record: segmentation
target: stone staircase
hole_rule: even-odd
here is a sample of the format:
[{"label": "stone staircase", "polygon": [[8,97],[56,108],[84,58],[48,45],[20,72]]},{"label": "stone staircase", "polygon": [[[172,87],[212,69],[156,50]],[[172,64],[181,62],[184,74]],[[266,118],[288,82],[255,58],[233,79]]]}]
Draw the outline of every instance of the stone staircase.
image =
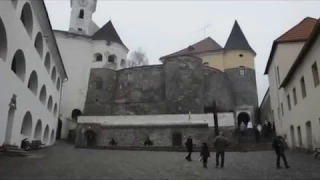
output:
[{"label": "stone staircase", "polygon": [[22,149],[17,146],[11,145],[4,145],[0,147],[0,151],[3,155],[8,156],[22,156],[24,157],[29,155],[28,151],[26,151]]}]

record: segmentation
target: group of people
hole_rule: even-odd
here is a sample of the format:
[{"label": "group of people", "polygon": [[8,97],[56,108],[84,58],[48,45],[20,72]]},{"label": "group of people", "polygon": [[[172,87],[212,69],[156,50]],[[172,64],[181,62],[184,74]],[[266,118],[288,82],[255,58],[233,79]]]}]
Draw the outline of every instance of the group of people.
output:
[{"label": "group of people", "polygon": [[[219,134],[214,140],[213,144],[216,150],[216,168],[219,168],[219,164],[221,168],[224,168],[224,164],[225,152],[228,146],[229,146],[227,138],[223,136],[225,135],[221,132]],[[280,136],[278,136],[273,140],[272,145],[273,149],[274,149],[277,156],[276,164],[277,168],[281,168],[280,163],[280,158],[282,158],[284,162],[285,168],[289,168],[290,167],[286,159],[285,152],[285,144],[284,139]],[[210,156],[210,151],[208,146],[207,143],[203,143],[202,146],[200,154],[200,161],[202,161],[203,167],[207,168],[208,159]],[[191,136],[190,135],[185,143],[185,144],[187,148],[188,154],[185,158],[189,161],[192,161],[191,156],[193,149],[194,145]]]}]

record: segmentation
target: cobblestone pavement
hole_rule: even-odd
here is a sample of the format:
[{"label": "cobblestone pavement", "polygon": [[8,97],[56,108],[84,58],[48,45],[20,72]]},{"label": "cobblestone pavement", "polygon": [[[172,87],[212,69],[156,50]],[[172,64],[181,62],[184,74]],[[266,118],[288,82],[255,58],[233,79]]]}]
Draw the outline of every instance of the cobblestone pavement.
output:
[{"label": "cobblestone pavement", "polygon": [[[209,159],[208,169],[203,169],[200,162],[198,161],[199,153],[194,153],[193,156],[194,161],[188,163],[184,158],[187,153],[167,152],[126,151],[95,150],[83,149],[76,149],[71,145],[59,141],[55,146],[44,149],[34,152],[32,156],[28,157],[10,157],[0,156],[0,179],[4,179],[8,178],[13,179],[62,179],[73,179],[77,178],[86,179],[180,179],[320,179],[320,160],[313,159],[313,156],[300,153],[287,152],[287,158],[291,166],[291,169],[283,169],[277,170],[275,167],[275,154],[272,152],[249,152],[245,153],[235,152],[226,153],[225,169],[215,169],[214,164],[214,158]],[[216,156],[213,152],[211,155]]]}]

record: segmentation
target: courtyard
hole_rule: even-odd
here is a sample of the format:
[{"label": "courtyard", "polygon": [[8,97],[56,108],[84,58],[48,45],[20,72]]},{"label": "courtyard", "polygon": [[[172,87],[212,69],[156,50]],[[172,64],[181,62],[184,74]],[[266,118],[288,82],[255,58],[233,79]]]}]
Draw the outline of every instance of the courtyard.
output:
[{"label": "courtyard", "polygon": [[193,162],[188,162],[184,159],[187,153],[169,152],[126,151],[97,150],[87,149],[76,149],[71,145],[64,142],[57,142],[55,146],[32,152],[30,157],[12,157],[0,156],[0,179],[74,179],[78,178],[83,179],[320,179],[320,160],[314,159],[314,156],[293,152],[287,152],[287,158],[291,166],[291,169],[275,169],[275,156],[272,151],[258,152],[231,152],[226,154],[225,169],[216,169],[214,165],[215,153],[211,153],[212,158],[209,160],[208,169],[203,169],[200,161],[198,161],[199,153],[193,153]]}]

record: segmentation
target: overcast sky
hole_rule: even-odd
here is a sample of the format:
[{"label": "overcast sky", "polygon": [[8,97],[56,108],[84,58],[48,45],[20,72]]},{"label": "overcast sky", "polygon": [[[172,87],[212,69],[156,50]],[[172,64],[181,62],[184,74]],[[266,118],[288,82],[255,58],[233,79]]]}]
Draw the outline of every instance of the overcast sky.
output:
[{"label": "overcast sky", "polygon": [[[116,1],[98,0],[97,9],[92,18],[100,28],[111,19],[118,33],[122,40],[130,50],[134,50],[140,47],[144,49],[149,59],[150,64],[159,64],[159,57],[160,57],[184,48],[209,36],[215,40],[222,46],[224,46],[228,37],[235,20],[237,19],[251,47],[256,51],[257,55],[255,61],[259,99],[261,101],[268,87],[268,78],[263,74],[273,41],[275,39],[307,16],[318,18],[320,17],[320,1],[284,1],[280,2],[276,1],[209,1]],[[70,0],[45,0],[52,25],[54,29],[64,30],[68,30],[71,10],[70,4]],[[201,28],[210,25],[206,30],[206,34]]]}]

